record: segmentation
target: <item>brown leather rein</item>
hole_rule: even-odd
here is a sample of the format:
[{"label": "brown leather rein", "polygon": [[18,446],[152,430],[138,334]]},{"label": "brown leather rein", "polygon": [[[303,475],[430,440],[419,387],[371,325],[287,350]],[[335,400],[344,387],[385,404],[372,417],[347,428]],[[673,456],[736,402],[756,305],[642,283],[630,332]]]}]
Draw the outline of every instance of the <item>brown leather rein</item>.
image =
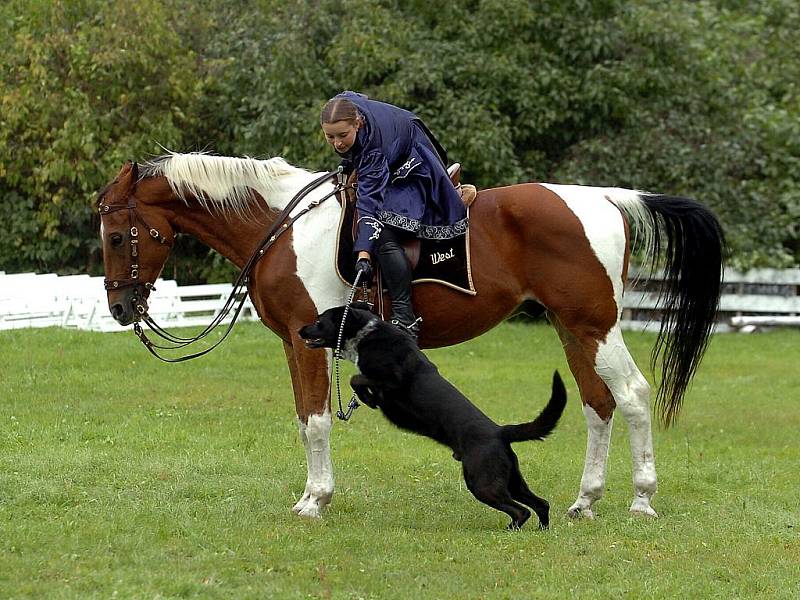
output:
[{"label": "brown leather rein", "polygon": [[[148,314],[146,300],[150,291],[155,289],[153,285],[139,280],[137,221],[144,225],[154,239],[171,247],[172,243],[167,240],[155,229],[149,226],[137,211],[135,195],[131,194],[126,205],[113,206],[101,203],[98,209],[100,216],[125,209],[129,210],[131,257],[130,278],[120,280],[104,280],[105,290],[135,287],[132,301],[135,311],[134,332],[150,353],[160,360],[171,363],[182,362],[205,355],[217,347],[228,336],[240,314],[247,296],[246,288],[249,283],[249,277],[258,262],[281,235],[287,231],[296,220],[326,200],[345,190],[345,178],[340,167],[338,171],[326,173],[310,182],[297,193],[276,218],[263,239],[242,269],[233,285],[231,293],[220,311],[200,333],[193,337],[185,338],[174,335],[157,324]],[[221,338],[204,350],[173,358],[162,356],[157,350],[177,350],[193,344],[206,337],[222,323],[233,310],[233,316]],[[312,191],[332,178],[336,178],[336,185],[333,191],[313,202],[289,219],[290,212]],[[141,319],[153,332],[171,345],[159,345],[149,339],[140,325]]]}]

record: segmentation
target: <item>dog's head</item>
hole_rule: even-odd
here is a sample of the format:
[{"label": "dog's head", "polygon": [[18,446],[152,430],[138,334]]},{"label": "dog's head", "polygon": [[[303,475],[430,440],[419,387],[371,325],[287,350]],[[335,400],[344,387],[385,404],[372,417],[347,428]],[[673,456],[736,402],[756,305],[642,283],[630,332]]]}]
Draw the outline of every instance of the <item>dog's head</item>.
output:
[{"label": "dog's head", "polygon": [[305,342],[308,348],[335,348],[337,343],[345,308],[348,310],[342,337],[342,344],[353,338],[363,327],[376,318],[370,311],[367,303],[353,303],[349,308],[344,306],[336,307],[327,310],[318,316],[315,322],[304,326],[299,331],[299,335]]}]

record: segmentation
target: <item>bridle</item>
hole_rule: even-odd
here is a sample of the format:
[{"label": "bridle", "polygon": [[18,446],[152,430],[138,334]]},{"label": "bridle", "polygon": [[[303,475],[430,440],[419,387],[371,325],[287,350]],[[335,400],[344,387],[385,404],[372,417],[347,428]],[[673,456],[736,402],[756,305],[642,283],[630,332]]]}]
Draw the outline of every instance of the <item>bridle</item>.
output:
[{"label": "bridle", "polygon": [[[183,362],[206,354],[218,346],[228,336],[240,314],[246,299],[250,275],[258,262],[283,233],[287,231],[296,220],[326,200],[344,192],[348,185],[341,167],[337,171],[326,173],[311,181],[298,192],[276,218],[263,239],[242,269],[225,304],[208,326],[196,336],[188,338],[179,337],[163,329],[147,313],[146,297],[155,288],[151,283],[141,281],[139,277],[138,249],[139,237],[137,222],[145,226],[151,236],[160,243],[171,247],[172,243],[159,233],[156,229],[149,226],[136,209],[136,197],[132,192],[126,204],[115,205],[103,204],[102,197],[98,210],[101,216],[125,209],[129,210],[130,240],[130,277],[126,279],[104,279],[105,290],[116,290],[127,287],[134,287],[132,303],[135,309],[134,332],[152,355],[165,362]],[[219,326],[232,311],[233,316],[224,333],[213,345],[203,350],[174,358],[163,357],[157,350],[177,350],[190,345],[204,338]],[[337,182],[333,191],[314,201],[290,218],[290,213],[308,193],[335,177]],[[141,319],[151,331],[171,345],[159,345],[149,339],[140,325]],[[132,162],[133,179],[137,180],[138,166]]]},{"label": "bridle", "polygon": [[[137,204],[135,194],[131,193],[126,205],[118,205],[104,204],[102,199],[97,209],[101,217],[122,210],[128,210],[130,248],[130,274],[128,279],[104,279],[104,286],[106,290],[116,290],[128,287],[134,287],[133,306],[140,316],[146,315],[147,310],[146,299],[150,292],[156,288],[150,283],[141,281],[139,277],[138,251],[139,237],[139,230],[136,223],[142,223],[150,236],[161,244],[171,248],[174,243],[166,238],[156,229],[148,224],[137,210]],[[139,172],[136,163],[132,163],[133,178]]]}]

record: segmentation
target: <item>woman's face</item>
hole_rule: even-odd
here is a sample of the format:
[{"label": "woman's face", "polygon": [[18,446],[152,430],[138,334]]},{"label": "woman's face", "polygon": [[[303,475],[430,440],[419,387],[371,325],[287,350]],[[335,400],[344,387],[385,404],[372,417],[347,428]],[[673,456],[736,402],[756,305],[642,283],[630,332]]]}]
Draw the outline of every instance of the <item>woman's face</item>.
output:
[{"label": "woman's face", "polygon": [[334,148],[337,153],[345,153],[352,147],[355,142],[359,124],[357,121],[351,121],[344,120],[331,123],[325,123],[321,125],[327,142]]}]

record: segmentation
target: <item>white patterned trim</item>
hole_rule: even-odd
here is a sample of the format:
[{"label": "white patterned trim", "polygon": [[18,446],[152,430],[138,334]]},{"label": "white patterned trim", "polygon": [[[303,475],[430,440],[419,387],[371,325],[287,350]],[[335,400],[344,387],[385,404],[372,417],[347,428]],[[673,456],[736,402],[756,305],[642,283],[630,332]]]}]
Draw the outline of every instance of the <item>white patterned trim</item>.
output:
[{"label": "white patterned trim", "polygon": [[413,157],[409,159],[394,172],[390,183],[393,183],[399,179],[405,178],[418,166],[423,163],[417,159]]},{"label": "white patterned trim", "polygon": [[415,233],[420,238],[436,240],[443,240],[455,238],[466,233],[468,229],[468,216],[450,225],[424,225],[418,220],[387,211],[380,211],[376,217],[384,224]]}]

